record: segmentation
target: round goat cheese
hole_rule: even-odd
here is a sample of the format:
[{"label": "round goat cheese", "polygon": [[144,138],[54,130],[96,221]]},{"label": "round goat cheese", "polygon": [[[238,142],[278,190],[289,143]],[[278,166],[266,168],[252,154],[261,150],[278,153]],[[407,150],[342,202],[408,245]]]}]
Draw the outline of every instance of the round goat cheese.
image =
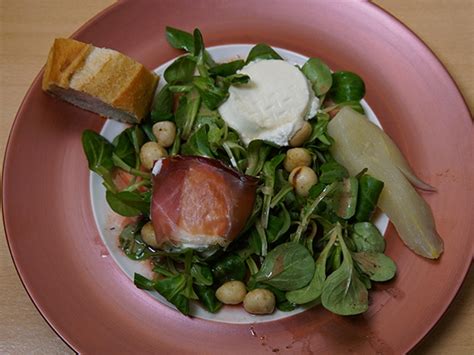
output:
[{"label": "round goat cheese", "polygon": [[314,116],[319,106],[319,101],[315,96],[310,84],[302,72],[295,66],[283,60],[261,60],[256,62],[252,62],[242,68],[239,73],[248,75],[250,79],[247,84],[229,87],[229,98],[219,108],[219,113],[227,124],[237,131],[245,144],[257,139],[268,141],[280,146],[288,145],[288,141],[302,126],[305,120]]}]

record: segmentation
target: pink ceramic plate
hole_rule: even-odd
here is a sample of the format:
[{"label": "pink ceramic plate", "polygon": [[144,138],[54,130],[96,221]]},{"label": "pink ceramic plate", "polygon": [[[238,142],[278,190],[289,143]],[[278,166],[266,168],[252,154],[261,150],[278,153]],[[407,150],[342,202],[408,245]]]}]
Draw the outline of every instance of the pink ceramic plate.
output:
[{"label": "pink ceramic plate", "polygon": [[402,245],[391,225],[387,231],[388,253],[398,264],[398,275],[394,281],[376,287],[372,293],[370,310],[362,316],[344,318],[332,315],[318,307],[285,319],[253,325],[226,324],[184,317],[138,290],[107,253],[93,219],[89,189],[89,173],[80,140],[81,132],[87,128],[99,130],[105,122],[93,115],[43,95],[40,86],[41,74],[34,82],[19,111],[11,133],[4,164],[3,189],[4,221],[10,248],[20,276],[34,303],[51,325],[73,349],[81,352],[112,353],[178,352],[249,353],[259,351],[319,352],[398,353],[406,352],[419,342],[444,313],[460,286],[472,260],[473,210],[473,129],[469,113],[452,79],[435,57],[417,37],[394,19],[368,2],[316,1],[226,1],[152,1],[121,1],[96,17],[75,34],[76,39],[123,51],[153,69],[177,55],[165,42],[164,27],[168,25],[188,29],[200,27],[208,45],[263,42],[309,56],[319,56],[335,70],[342,68],[360,73],[367,85],[367,100],[386,130],[397,143],[421,178],[438,188],[438,193],[424,196],[433,209],[439,231],[445,242],[445,253],[437,263],[416,256]]}]

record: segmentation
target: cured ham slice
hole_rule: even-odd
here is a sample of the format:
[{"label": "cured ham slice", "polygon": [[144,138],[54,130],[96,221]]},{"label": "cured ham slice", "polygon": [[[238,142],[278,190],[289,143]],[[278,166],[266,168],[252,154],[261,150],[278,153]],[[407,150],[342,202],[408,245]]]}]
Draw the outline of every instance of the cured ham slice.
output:
[{"label": "cured ham slice", "polygon": [[190,156],[172,156],[158,161],[153,170],[153,194],[151,206],[151,217],[157,241],[161,248],[178,247],[186,247],[202,249],[215,245],[226,247],[241,231],[250,215],[253,208],[258,180],[253,177],[243,175],[234,170],[229,168],[217,160],[202,157]]}]

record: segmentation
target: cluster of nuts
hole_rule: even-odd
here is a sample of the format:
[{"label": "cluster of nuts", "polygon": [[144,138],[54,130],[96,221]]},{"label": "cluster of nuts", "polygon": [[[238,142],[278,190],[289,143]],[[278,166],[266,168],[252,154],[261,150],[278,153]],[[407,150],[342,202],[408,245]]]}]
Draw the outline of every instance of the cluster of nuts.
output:
[{"label": "cluster of nuts", "polygon": [[140,152],[140,159],[142,164],[146,169],[150,170],[153,168],[154,162],[162,158],[167,156],[167,152],[165,148],[167,148],[173,145],[176,135],[176,126],[174,122],[168,121],[161,121],[154,124],[152,128],[153,133],[156,138],[156,142],[151,141],[146,143],[141,147]]},{"label": "cluster of nuts", "polygon": [[290,173],[288,180],[289,182],[294,188],[297,195],[304,197],[308,196],[310,188],[318,182],[318,178],[314,170],[310,168],[312,161],[311,155],[307,149],[299,147],[310,137],[312,130],[311,125],[307,122],[305,122],[302,128],[294,134],[289,143],[291,147],[286,153],[286,156],[283,165],[286,171]]},{"label": "cluster of nuts", "polygon": [[248,313],[255,314],[269,314],[273,312],[275,307],[275,297],[273,293],[266,289],[258,288],[247,292],[246,285],[241,281],[230,281],[226,282],[218,288],[215,294],[218,300],[225,304],[232,305],[243,303],[244,308]]}]

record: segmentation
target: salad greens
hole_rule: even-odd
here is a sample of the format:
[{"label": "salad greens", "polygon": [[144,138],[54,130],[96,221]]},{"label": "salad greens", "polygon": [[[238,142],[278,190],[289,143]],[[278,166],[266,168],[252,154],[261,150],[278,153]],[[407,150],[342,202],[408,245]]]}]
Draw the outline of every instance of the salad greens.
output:
[{"label": "salad greens", "polygon": [[[326,133],[332,111],[347,105],[363,112],[360,102],[365,93],[365,84],[359,76],[348,71],[333,72],[320,58],[311,58],[301,67],[322,107],[310,121],[312,132],[303,146],[312,157],[311,168],[319,178],[306,197],[299,196],[288,181],[289,173],[282,167],[288,147],[279,147],[257,140],[245,146],[235,131],[228,127],[216,109],[227,99],[229,86],[246,84],[251,78],[238,72],[245,64],[257,60],[284,59],[267,44],[258,44],[250,51],[246,60],[236,60],[226,63],[216,63],[206,50],[201,33],[197,28],[192,34],[172,27],[166,27],[166,38],[172,47],[186,51],[163,72],[166,83],[157,94],[149,117],[139,124],[126,129],[111,142],[93,131],[87,130],[83,133],[82,144],[91,170],[103,178],[107,201],[114,212],[131,219],[119,235],[120,248],[132,260],[150,260],[155,277],[151,280],[136,273],[133,281],[138,288],[158,292],[186,316],[190,311],[190,301],[198,301],[210,312],[217,312],[223,305],[215,296],[216,289],[228,280],[239,280],[245,282],[248,290],[264,288],[275,294],[277,309],[291,311],[297,306],[319,301],[327,310],[342,315],[360,314],[368,309],[368,290],[372,283],[390,280],[396,273],[395,263],[384,254],[385,242],[381,234],[370,221],[384,184],[363,171],[356,176],[350,176],[346,168],[335,161],[329,151],[334,140]],[[151,126],[160,121],[175,122],[177,133],[173,145],[167,149],[169,155],[196,155],[217,159],[238,171],[258,178],[260,182],[253,210],[241,235],[225,249],[216,247],[203,251],[189,249],[175,250],[161,250],[147,244],[140,230],[150,220],[151,174],[141,167],[140,149],[147,142],[156,140]],[[127,176],[125,185],[118,180],[117,176]]]}]

